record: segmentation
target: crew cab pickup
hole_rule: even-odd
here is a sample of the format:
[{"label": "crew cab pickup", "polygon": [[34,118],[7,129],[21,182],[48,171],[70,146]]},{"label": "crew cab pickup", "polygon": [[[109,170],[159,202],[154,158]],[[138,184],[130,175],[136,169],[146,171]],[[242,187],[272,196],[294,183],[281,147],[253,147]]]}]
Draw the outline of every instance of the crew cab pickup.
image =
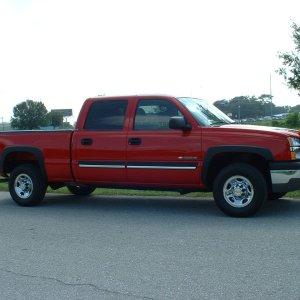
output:
[{"label": "crew cab pickup", "polygon": [[88,98],[84,103],[74,130],[50,131],[14,131],[0,133],[0,175],[7,178],[12,199],[19,205],[30,206],[39,204],[44,198],[47,186],[56,189],[66,185],[74,195],[88,195],[99,187],[177,190],[183,193],[193,191],[212,191],[216,205],[225,213],[231,216],[243,217],[252,215],[259,210],[267,199],[275,199],[281,197],[287,192],[300,189],[300,132],[295,130],[237,124],[215,107],[203,100],[187,97],[177,97],[162,95],[129,96]]}]

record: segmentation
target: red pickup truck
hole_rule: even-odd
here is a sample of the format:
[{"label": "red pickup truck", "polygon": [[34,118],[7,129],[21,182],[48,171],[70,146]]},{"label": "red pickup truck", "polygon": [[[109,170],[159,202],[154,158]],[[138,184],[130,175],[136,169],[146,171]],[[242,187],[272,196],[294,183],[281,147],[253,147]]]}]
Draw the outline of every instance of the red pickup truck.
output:
[{"label": "red pickup truck", "polygon": [[227,215],[240,217],[252,215],[258,211],[267,199],[275,199],[283,196],[286,192],[300,189],[300,132],[295,130],[235,124],[232,120],[212,105],[202,100],[188,97],[177,97],[157,95],[134,96],[88,98],[83,105],[74,130],[52,131],[18,131],[4,132],[0,134],[0,175],[8,179],[11,196],[16,203],[23,206],[37,205],[44,197],[47,186],[55,189],[65,186],[75,195],[88,195],[97,187],[131,188],[148,189],[177,190],[183,193],[193,191],[212,191],[217,206]]}]

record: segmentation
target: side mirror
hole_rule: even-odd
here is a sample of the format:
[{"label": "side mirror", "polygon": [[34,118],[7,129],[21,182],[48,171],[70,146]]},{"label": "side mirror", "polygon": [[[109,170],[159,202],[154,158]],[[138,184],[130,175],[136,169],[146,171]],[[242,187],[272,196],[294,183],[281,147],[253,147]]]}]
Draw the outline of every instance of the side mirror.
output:
[{"label": "side mirror", "polygon": [[193,128],[192,127],[189,123],[187,123],[184,117],[178,116],[174,116],[169,119],[169,128],[172,129],[177,129],[185,131],[189,131]]}]

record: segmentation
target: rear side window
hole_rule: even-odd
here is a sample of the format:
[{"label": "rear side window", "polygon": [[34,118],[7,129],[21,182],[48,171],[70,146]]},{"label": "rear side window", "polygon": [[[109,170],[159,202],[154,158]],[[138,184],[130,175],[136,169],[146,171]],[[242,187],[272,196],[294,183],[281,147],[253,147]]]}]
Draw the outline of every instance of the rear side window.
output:
[{"label": "rear side window", "polygon": [[123,130],[124,126],[125,117],[128,104],[128,100],[104,100],[102,101],[94,102],[91,106],[88,113],[84,129],[90,130],[113,131]]}]

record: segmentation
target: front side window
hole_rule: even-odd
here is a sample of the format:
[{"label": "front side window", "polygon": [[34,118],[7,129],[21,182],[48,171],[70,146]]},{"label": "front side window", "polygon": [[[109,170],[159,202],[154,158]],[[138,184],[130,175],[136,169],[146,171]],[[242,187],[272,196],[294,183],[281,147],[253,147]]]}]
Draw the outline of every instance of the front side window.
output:
[{"label": "front side window", "polygon": [[177,106],[169,101],[165,100],[155,99],[145,99],[139,101],[135,116],[134,129],[137,130],[170,130],[169,125],[169,121],[171,117],[176,116],[182,116],[181,112],[178,110]]},{"label": "front side window", "polygon": [[101,101],[94,102],[91,106],[88,113],[84,129],[91,130],[112,131],[119,130],[123,130],[124,126],[125,117],[128,104],[128,100],[99,100]]}]

